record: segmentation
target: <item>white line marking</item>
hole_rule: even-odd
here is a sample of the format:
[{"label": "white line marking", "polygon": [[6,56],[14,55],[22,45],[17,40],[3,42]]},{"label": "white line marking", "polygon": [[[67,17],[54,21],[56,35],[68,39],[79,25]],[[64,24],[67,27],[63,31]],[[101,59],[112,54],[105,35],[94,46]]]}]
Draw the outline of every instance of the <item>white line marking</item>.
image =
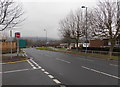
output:
[{"label": "white line marking", "polygon": [[52,80],[58,84],[62,83],[56,79],[54,79]]},{"label": "white line marking", "polygon": [[36,62],[31,59],[31,63],[32,62],[39,68],[43,68],[36,63]]},{"label": "white line marking", "polygon": [[6,71],[2,73],[8,73],[17,72],[30,70],[31,69],[20,69],[22,70],[18,70]]},{"label": "white line marking", "polygon": [[40,69],[43,71],[45,71],[45,69]]},{"label": "white line marking", "polygon": [[44,72],[46,74],[50,74],[48,72]]},{"label": "white line marking", "polygon": [[93,62],[94,60],[87,59],[81,58],[77,58],[81,60],[89,61]]},{"label": "white line marking", "polygon": [[71,62],[61,59],[57,58],[55,59],[58,60],[68,63],[72,63]]},{"label": "white line marking", "polygon": [[25,56],[28,56],[26,55],[28,54],[24,53]]},{"label": "white line marking", "polygon": [[118,79],[120,79],[119,77],[112,75],[111,75],[107,73],[106,73],[93,69],[83,66],[82,67],[82,68],[93,71],[98,73],[112,77]]},{"label": "white line marking", "polygon": [[52,79],[55,78],[51,75],[47,75]]},{"label": "white line marking", "polygon": [[32,69],[37,69],[28,59],[27,62],[34,68]]},{"label": "white line marking", "polygon": [[23,53],[22,56],[25,56]]},{"label": "white line marking", "polygon": [[112,64],[109,65],[118,67],[118,65]]}]

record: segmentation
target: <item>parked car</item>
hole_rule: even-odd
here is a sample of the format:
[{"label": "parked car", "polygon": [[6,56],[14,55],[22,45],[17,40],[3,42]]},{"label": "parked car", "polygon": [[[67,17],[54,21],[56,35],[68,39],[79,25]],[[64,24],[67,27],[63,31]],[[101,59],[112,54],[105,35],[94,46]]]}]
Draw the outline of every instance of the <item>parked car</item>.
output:
[{"label": "parked car", "polygon": [[68,48],[65,50],[70,51],[73,49]]}]

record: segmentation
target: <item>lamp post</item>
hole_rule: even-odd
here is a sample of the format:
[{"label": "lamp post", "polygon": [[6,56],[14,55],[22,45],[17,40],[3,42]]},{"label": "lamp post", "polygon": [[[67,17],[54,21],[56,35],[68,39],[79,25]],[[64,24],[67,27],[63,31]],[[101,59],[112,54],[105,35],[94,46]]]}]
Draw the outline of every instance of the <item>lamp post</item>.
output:
[{"label": "lamp post", "polygon": [[46,48],[47,46],[47,30],[45,28],[44,31],[46,31]]},{"label": "lamp post", "polygon": [[82,6],[81,8],[85,8],[86,10],[86,28],[85,32],[86,42],[86,48],[85,53],[87,53],[87,7],[86,6]]},{"label": "lamp post", "polygon": [[11,60],[12,58],[12,30],[10,30],[10,34],[11,42]]},{"label": "lamp post", "polygon": [[117,0],[117,20],[119,23],[120,17],[120,0]]}]

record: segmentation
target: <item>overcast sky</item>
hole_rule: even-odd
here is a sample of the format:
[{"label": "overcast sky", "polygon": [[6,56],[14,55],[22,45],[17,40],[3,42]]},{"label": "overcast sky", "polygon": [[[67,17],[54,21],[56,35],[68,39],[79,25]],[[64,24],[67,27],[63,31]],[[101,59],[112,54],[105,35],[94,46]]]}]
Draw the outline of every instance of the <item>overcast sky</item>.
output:
[{"label": "overcast sky", "polygon": [[59,35],[58,29],[59,25],[59,21],[65,17],[71,10],[75,11],[76,10],[82,6],[84,5],[88,7],[88,9],[94,7],[95,7],[97,1],[98,3],[98,0],[20,0],[18,1],[22,1],[24,12],[25,10],[25,15],[26,19],[20,28],[16,30],[19,31],[20,31],[22,35],[22,37],[26,36],[33,37],[45,37],[45,33],[47,33],[43,30],[46,29],[48,33],[48,37],[53,38],[60,38]]}]

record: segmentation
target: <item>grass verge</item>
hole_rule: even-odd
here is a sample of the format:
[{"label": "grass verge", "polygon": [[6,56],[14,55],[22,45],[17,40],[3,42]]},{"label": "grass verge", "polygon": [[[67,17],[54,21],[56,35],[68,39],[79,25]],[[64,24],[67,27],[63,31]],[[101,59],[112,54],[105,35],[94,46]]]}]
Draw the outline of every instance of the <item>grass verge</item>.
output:
[{"label": "grass verge", "polygon": [[95,58],[108,59],[113,60],[120,61],[120,60],[119,56],[111,56],[111,57],[108,55],[101,54],[91,53],[87,53],[87,54],[83,52],[71,51],[66,51],[58,50],[54,50],[51,48],[43,47],[39,47],[41,48],[37,48],[35,49],[41,50],[45,50],[57,52],[67,53],[76,55],[87,56]]}]

